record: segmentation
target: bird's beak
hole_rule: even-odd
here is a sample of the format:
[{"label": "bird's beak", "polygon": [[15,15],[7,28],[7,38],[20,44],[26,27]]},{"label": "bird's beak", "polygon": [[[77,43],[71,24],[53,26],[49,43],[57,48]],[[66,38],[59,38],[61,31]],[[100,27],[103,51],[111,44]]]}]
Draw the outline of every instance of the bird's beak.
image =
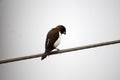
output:
[{"label": "bird's beak", "polygon": [[62,33],[65,35],[66,35],[66,32]]}]

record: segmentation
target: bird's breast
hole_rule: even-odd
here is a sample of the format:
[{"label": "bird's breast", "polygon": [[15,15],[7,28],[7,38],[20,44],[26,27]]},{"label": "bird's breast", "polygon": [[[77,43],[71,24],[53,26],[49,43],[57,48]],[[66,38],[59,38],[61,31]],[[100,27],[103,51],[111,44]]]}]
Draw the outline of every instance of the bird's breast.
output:
[{"label": "bird's breast", "polygon": [[57,40],[55,41],[54,45],[55,49],[60,43],[61,37],[61,33],[59,31],[59,36]]}]

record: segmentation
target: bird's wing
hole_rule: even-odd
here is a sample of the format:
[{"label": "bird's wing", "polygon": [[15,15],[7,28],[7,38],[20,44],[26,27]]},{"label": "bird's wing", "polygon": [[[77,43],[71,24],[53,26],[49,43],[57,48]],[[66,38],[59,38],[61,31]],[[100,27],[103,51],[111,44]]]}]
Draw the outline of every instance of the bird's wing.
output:
[{"label": "bird's wing", "polygon": [[52,29],[54,30],[49,31],[47,35],[45,46],[46,49],[51,48],[53,48],[53,46],[56,40],[57,40],[59,36],[59,32],[60,31],[56,30]]}]

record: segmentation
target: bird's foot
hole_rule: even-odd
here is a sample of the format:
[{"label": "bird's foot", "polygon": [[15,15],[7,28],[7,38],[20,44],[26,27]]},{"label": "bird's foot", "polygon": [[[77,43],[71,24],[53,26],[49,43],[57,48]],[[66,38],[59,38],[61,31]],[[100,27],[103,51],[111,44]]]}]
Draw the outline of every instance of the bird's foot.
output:
[{"label": "bird's foot", "polygon": [[55,47],[56,51],[60,51],[60,49],[56,48]]}]

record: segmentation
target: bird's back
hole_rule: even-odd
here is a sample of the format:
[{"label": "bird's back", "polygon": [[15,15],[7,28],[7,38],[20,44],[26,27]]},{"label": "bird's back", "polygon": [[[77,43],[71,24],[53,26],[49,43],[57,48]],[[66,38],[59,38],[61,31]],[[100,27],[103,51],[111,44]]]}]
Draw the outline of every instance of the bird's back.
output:
[{"label": "bird's back", "polygon": [[46,40],[45,47],[47,49],[54,49],[54,44],[57,39],[58,39],[59,35],[59,31],[55,28],[54,28],[48,32]]}]

